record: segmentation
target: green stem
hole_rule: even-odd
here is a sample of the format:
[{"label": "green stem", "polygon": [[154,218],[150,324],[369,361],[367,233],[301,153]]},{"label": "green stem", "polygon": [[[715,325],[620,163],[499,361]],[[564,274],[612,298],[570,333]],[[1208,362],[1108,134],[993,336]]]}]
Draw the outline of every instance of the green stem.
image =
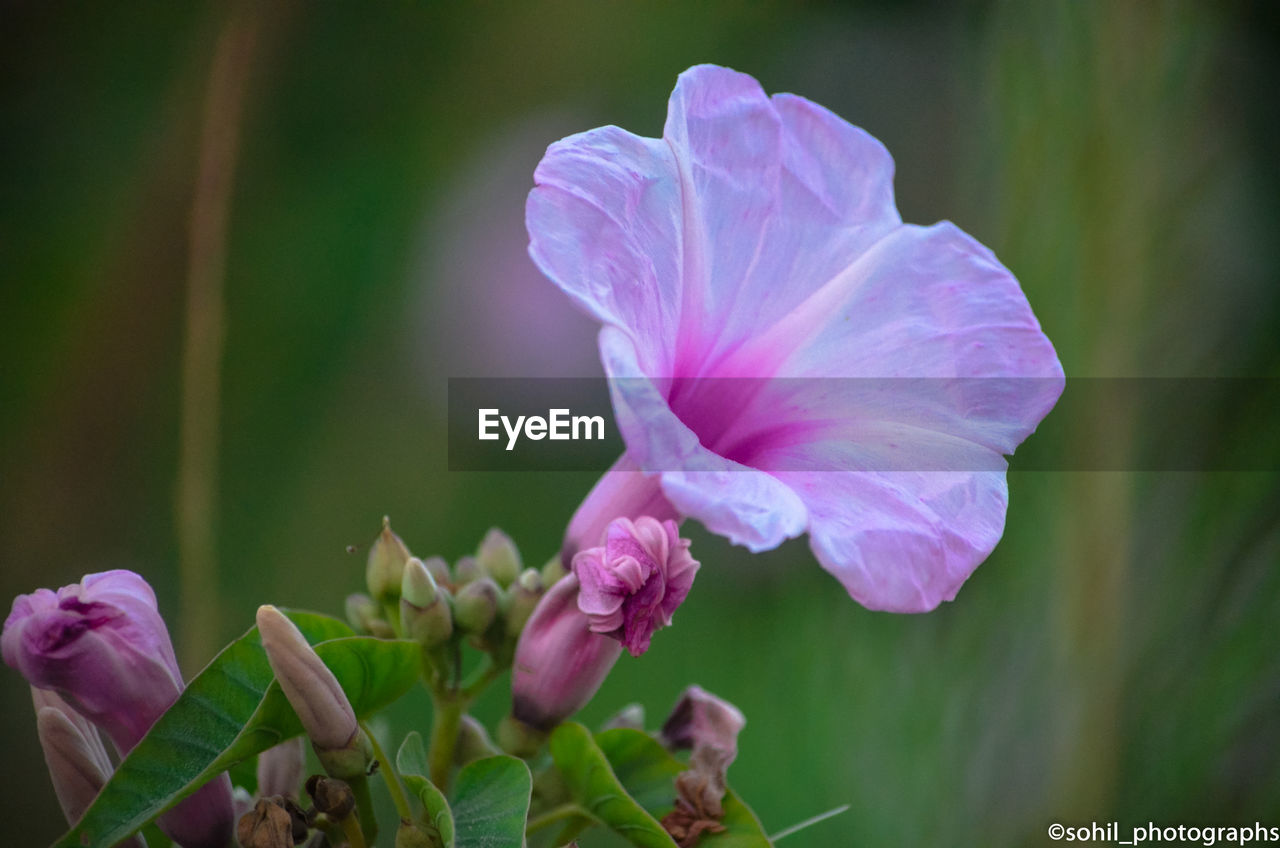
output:
[{"label": "green stem", "polygon": [[387,786],[388,790],[399,816],[402,820],[411,819],[411,810],[393,763],[387,756],[376,737],[365,723],[360,724],[370,741],[374,755]]},{"label": "green stem", "polygon": [[376,840],[378,828],[367,778],[361,777],[348,782],[355,796],[359,823],[357,835],[361,837],[361,842],[357,843],[352,837],[351,833],[352,827],[348,824],[352,819],[351,815],[342,821],[342,827],[353,848],[364,848],[364,845],[373,845]]},{"label": "green stem", "polygon": [[576,803],[566,803],[528,820],[525,834],[530,835],[544,828],[564,820],[577,817],[587,819],[589,823],[598,823],[594,816]]},{"label": "green stem", "polygon": [[351,848],[366,848],[366,842],[360,824],[357,820],[357,816],[349,815],[340,821],[340,825],[348,843]]},{"label": "green stem", "polygon": [[433,693],[433,722],[428,760],[430,780],[443,792],[447,792],[450,775],[462,717],[465,707],[465,703],[454,697],[441,697]]}]

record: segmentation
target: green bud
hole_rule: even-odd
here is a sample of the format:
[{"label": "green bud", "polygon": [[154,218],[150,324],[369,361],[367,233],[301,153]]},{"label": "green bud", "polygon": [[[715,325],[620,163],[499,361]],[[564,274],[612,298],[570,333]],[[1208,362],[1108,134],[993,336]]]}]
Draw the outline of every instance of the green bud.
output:
[{"label": "green bud", "polygon": [[484,726],[472,716],[464,714],[461,720],[458,739],[455,749],[454,760],[456,765],[463,766],[475,760],[490,756],[501,754],[501,750],[494,744]]},{"label": "green bud", "polygon": [[368,557],[366,571],[366,580],[369,591],[375,600],[382,602],[393,600],[397,597],[400,589],[404,567],[411,554],[400,538],[391,530],[389,518],[384,516],[382,531],[371,546]]},{"label": "green bud", "polygon": [[437,586],[436,582],[421,560],[416,557],[411,557],[407,561],[403,571],[401,587],[401,599],[413,606],[424,608],[432,604],[437,598]]},{"label": "green bud", "polygon": [[508,753],[521,758],[529,758],[536,755],[547,738],[548,733],[526,724],[508,714],[499,722],[496,732],[499,746]]},{"label": "green bud", "polygon": [[508,597],[505,624],[507,633],[514,638],[519,635],[543,595],[543,586],[541,574],[535,569],[526,569],[508,592]]},{"label": "green bud", "polygon": [[410,603],[407,597],[402,597],[400,604],[401,621],[405,636],[428,648],[439,646],[448,641],[453,632],[453,613],[451,607],[451,598],[446,588],[436,586],[433,600],[425,606],[417,606]]},{"label": "green bud", "polygon": [[452,579],[447,562],[441,556],[433,556],[422,561],[427,570],[438,585],[445,586],[452,584]]},{"label": "green bud", "polygon": [[484,572],[480,567],[479,563],[474,557],[468,556],[463,556],[456,564],[454,570],[454,584],[460,587],[484,576]]},{"label": "green bud", "polygon": [[467,584],[460,589],[455,599],[454,606],[456,622],[462,631],[475,635],[481,635],[491,626],[498,612],[500,592],[495,582],[490,577],[483,577]]},{"label": "green bud", "polygon": [[498,528],[491,528],[480,545],[476,555],[476,559],[482,570],[495,579],[500,587],[505,589],[516,580],[522,569],[520,554],[510,537]]},{"label": "green bud", "polygon": [[563,564],[561,557],[557,554],[550,559],[541,569],[541,576],[544,589],[548,589],[551,587],[568,573]]},{"label": "green bud", "polygon": [[411,821],[401,820],[394,842],[394,848],[442,848],[443,843],[437,834],[433,834],[424,827]]},{"label": "green bud", "polygon": [[601,730],[607,730],[617,728],[627,728],[644,731],[645,711],[643,705],[639,703],[632,703],[625,706],[602,724]]},{"label": "green bud", "polygon": [[378,606],[374,600],[364,593],[356,593],[347,596],[345,603],[345,613],[347,620],[356,631],[364,633],[369,633],[373,631],[372,622],[378,620]]}]

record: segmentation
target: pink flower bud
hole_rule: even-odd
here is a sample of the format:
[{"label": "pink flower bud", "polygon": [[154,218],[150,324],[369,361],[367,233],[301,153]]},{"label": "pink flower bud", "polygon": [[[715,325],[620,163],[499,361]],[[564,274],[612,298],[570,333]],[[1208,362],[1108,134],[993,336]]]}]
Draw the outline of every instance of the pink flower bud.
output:
[{"label": "pink flower bud", "polygon": [[258,608],[256,619],[268,660],[285,695],[297,714],[307,734],[318,750],[338,750],[348,747],[357,737],[359,729],[355,713],[340,684],[292,622],[274,606],[265,605]]},{"label": "pink flower bud", "polygon": [[[153,590],[138,574],[119,570],[86,575],[81,582],[53,591],[44,589],[16,598],[0,639],[0,651],[6,664],[18,670],[35,687],[54,690],[69,704],[105,732],[122,755],[128,753],[182,692],[183,683],[165,624],[159,614]],[[230,779],[221,774],[160,819],[160,827],[184,848],[223,847],[232,836],[232,812]],[[46,717],[47,731],[60,733],[67,728],[55,719]]]},{"label": "pink flower bud", "polygon": [[572,568],[581,586],[577,605],[588,617],[591,631],[617,638],[634,657],[648,650],[652,632],[671,623],[672,614],[688,594],[699,565],[688,553],[689,541],[679,538],[676,521],[659,521],[647,515],[634,519],[620,518],[610,522],[602,545],[582,550],[573,557]]},{"label": "pink flower bud", "polygon": [[616,641],[592,632],[588,618],[578,607],[579,580],[571,574],[559,581],[545,594],[528,621],[517,643],[513,669],[513,716],[525,724],[541,730],[549,729],[581,708],[595,694],[620,654],[622,646]]},{"label": "pink flower bud", "polygon": [[256,772],[259,797],[279,796],[297,797],[299,787],[302,783],[305,769],[305,755],[302,737],[295,737],[264,751],[259,755]]}]

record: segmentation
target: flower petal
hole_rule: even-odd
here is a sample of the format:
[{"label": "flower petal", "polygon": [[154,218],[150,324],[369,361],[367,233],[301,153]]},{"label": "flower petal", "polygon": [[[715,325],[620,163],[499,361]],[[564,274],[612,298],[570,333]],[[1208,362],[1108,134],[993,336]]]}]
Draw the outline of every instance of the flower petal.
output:
[{"label": "flower petal", "polygon": [[646,341],[642,353],[646,367],[660,373],[670,372],[682,294],[680,208],[680,179],[671,149],[659,139],[642,138],[612,126],[568,137],[550,146],[534,174],[536,185],[526,204],[526,222],[530,237],[530,255],[539,268],[583,309],[606,324],[623,327],[635,338]]},{"label": "flower petal", "polygon": [[680,514],[700,520],[708,529],[754,551],[767,550],[804,531],[807,517],[803,502],[784,483],[766,473],[742,465],[717,454],[700,444],[697,435],[677,417],[653,382],[642,376],[632,341],[617,329],[606,326],[601,332],[601,353],[610,384],[618,425],[632,458],[642,470],[661,471],[663,493]]},{"label": "flower petal", "polygon": [[953,599],[960,586],[993,549],[1003,531],[1007,502],[1007,487],[1004,472],[986,471],[970,473],[958,472],[786,472],[778,475],[800,494],[810,513],[810,547],[824,568],[838,578],[856,601],[871,609],[899,612],[928,612],[943,601]]}]

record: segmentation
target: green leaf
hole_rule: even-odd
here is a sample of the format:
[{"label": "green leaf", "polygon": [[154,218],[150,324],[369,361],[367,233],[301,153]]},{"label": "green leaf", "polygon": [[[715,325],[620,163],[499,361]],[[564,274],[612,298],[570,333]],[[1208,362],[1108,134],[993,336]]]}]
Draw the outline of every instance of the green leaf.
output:
[{"label": "green leaf", "polygon": [[[617,728],[598,733],[595,739],[617,778],[632,798],[657,819],[673,810],[675,798],[674,778],[688,767],[672,755],[657,740],[645,733],[630,728]],[[717,834],[704,834],[698,844],[700,848],[766,848],[771,845],[757,817],[730,789],[722,801],[725,814],[721,821],[727,831]]]},{"label": "green leaf", "polygon": [[453,812],[457,830],[457,848],[505,848],[522,845],[531,797],[532,779],[528,766],[522,760],[506,755],[497,755],[476,760],[463,767],[459,773],[453,799]]},{"label": "green leaf", "polygon": [[426,811],[428,823],[434,826],[439,833],[445,848],[455,848],[455,826],[452,812],[443,794],[427,777],[429,771],[426,751],[421,735],[415,731],[407,735],[399,750],[396,760],[396,768],[408,788],[422,803]]},{"label": "green leaf", "polygon": [[[120,765],[77,826],[55,843],[55,848],[109,848],[199,788],[203,783],[240,761],[302,732],[301,724],[275,681],[255,627],[226,647],[191,683]],[[377,711],[405,693],[418,678],[421,651],[416,643],[354,636],[346,624],[330,617],[306,612],[286,612],[334,673],[360,718]]]},{"label": "green leaf", "polygon": [[[556,729],[549,740],[550,753],[556,766],[562,774],[576,802],[596,818],[636,845],[646,848],[675,848],[675,843],[653,816],[631,796],[615,774],[608,759],[586,728],[577,723],[565,723]],[[669,800],[674,802],[674,792],[672,788]]]}]

